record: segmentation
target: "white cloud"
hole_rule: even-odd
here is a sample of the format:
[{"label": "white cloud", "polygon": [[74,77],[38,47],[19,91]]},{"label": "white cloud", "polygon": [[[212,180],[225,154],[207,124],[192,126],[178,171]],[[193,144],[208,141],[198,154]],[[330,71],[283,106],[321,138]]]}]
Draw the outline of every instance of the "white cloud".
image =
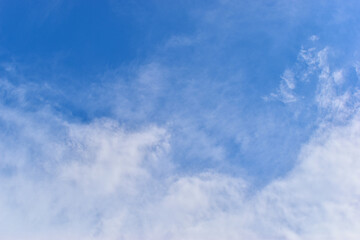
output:
[{"label": "white cloud", "polygon": [[[360,140],[360,124],[359,119],[357,116],[348,126],[344,127],[334,128],[324,133],[316,135],[303,149],[299,159],[299,164],[286,178],[273,183],[263,190],[259,196],[260,203],[265,206],[264,214],[268,214],[271,208],[275,208],[274,216],[269,216],[276,221],[269,225],[275,224],[275,228],[271,227],[275,230],[277,225],[284,225],[277,229],[285,228],[283,233],[277,230],[279,235],[284,235],[287,231],[294,233],[294,238],[287,237],[284,239],[338,239],[344,237],[347,239],[355,239],[360,236],[358,223],[359,203],[357,199],[359,195],[358,189],[360,182],[356,177],[359,173],[358,169],[360,152],[356,147]],[[343,229],[347,229],[344,233]]]},{"label": "white cloud", "polygon": [[354,65],[354,66],[358,79],[360,79],[360,62],[356,62]]},{"label": "white cloud", "polygon": [[290,89],[295,89],[295,83],[294,74],[290,69],[286,69],[284,72],[282,77],[281,78],[286,84],[286,86]]},{"label": "white cloud", "polygon": [[356,239],[360,236],[359,225],[360,202],[358,200],[360,194],[359,165],[360,152],[357,146],[360,142],[360,122],[357,116],[348,126],[335,128],[315,135],[311,141],[303,148],[299,158],[299,165],[283,179],[276,180],[263,189],[254,194],[249,194],[240,178],[230,178],[226,176],[210,174],[182,178],[170,185],[168,192],[151,213],[150,221],[146,222],[149,226],[142,236],[129,239],[190,239],[285,239]]},{"label": "white cloud", "polygon": [[[174,169],[167,154],[170,144],[167,128],[151,126],[131,131],[108,119],[100,119],[90,123],[70,123],[46,110],[31,112],[18,108],[10,108],[0,104],[0,122],[6,131],[2,131],[0,146],[1,151],[0,212],[0,230],[2,237],[9,240],[28,239],[116,239],[133,240],[148,239],[152,240],[173,239],[208,240],[245,238],[250,239],[358,239],[360,235],[359,169],[360,117],[356,115],[346,126],[323,129],[315,134],[308,144],[304,145],[295,168],[287,175],[270,183],[262,189],[253,190],[242,177],[206,171],[195,174],[181,174]],[[320,79],[325,85],[334,80],[334,75],[322,54]],[[285,71],[281,81],[289,88],[295,88],[292,82],[292,73]],[[321,96],[324,103],[335,104],[339,96],[335,94]],[[15,87],[8,83],[5,91],[16,93]],[[342,109],[352,109],[352,105],[341,105]],[[355,97],[349,94],[349,101]]]},{"label": "white cloud", "polygon": [[[285,103],[289,103],[301,100],[301,104],[306,105],[316,105],[318,110],[319,123],[326,119],[330,121],[342,121],[350,117],[357,110],[359,97],[356,88],[342,88],[346,82],[345,73],[350,66],[339,66],[334,70],[329,61],[329,55],[333,53],[329,46],[319,50],[312,47],[307,49],[303,48],[300,50],[297,61],[292,68],[285,70],[281,78],[280,85],[276,92],[264,97],[265,100],[277,100]],[[295,87],[296,79],[301,80],[297,82],[300,88],[307,90],[303,92],[308,96],[302,96]],[[314,90],[308,86],[312,82],[316,84]]]},{"label": "white cloud", "polygon": [[84,126],[80,125],[69,125],[69,137],[72,151],[71,154],[80,157],[68,163],[61,169],[61,177],[83,187],[86,191],[90,190],[91,194],[96,193],[110,194],[120,188],[125,189],[130,192],[137,187],[134,185],[139,178],[144,179],[148,178],[149,173],[145,166],[151,167],[156,163],[157,165],[158,156],[167,151],[168,146],[166,134],[166,130],[156,127],[152,127],[144,131],[132,133],[127,133],[116,124],[110,121],[103,121]]},{"label": "white cloud", "polygon": [[338,85],[340,85],[344,83],[345,79],[343,75],[343,70],[341,69],[342,70],[335,71],[333,72],[333,76],[332,76],[334,80],[334,82]]},{"label": "white cloud", "polygon": [[296,85],[295,77],[293,71],[289,69],[286,69],[281,77],[280,85],[276,92],[277,93],[271,93],[270,96],[263,98],[266,100],[278,100],[284,103],[289,103],[298,101],[297,100],[297,98],[294,92]]},{"label": "white cloud", "polygon": [[308,38],[312,41],[318,41],[319,39],[320,38],[316,35],[313,35]]},{"label": "white cloud", "polygon": [[[169,148],[168,135],[165,129],[154,126],[150,126],[135,130],[127,130],[116,122],[106,119],[101,119],[88,124],[79,124],[66,122],[45,109],[35,112],[25,111],[22,107],[10,108],[0,103],[0,123],[2,128],[0,146],[0,176],[1,180],[0,195],[0,236],[9,239],[48,239],[58,235],[60,239],[88,239],[102,231],[102,222],[106,220],[112,212],[121,213],[130,210],[131,203],[142,197],[146,198],[148,189],[150,190],[157,176],[167,176],[171,171],[171,164],[166,157]],[[9,84],[6,90],[10,95],[16,87]]]}]

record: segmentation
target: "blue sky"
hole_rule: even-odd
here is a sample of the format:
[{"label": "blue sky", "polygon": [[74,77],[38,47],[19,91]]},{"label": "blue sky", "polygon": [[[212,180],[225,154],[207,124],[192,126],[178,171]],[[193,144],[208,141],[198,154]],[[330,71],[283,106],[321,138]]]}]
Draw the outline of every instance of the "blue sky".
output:
[{"label": "blue sky", "polygon": [[360,4],[355,1],[284,1],[219,0],[215,1],[133,1],[118,0],[96,1],[64,0],[14,1],[0,0],[0,237],[7,240],[28,239],[102,239],[116,240],[160,239],[358,239],[360,235],[359,176],[359,85],[360,69],[358,15]]}]

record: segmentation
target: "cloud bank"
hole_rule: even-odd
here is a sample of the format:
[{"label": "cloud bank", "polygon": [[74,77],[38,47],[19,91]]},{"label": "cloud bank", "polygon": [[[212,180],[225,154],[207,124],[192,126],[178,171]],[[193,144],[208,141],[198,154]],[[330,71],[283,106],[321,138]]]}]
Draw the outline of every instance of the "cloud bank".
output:
[{"label": "cloud bank", "polygon": [[[23,67],[17,61],[1,63],[0,77],[0,238],[7,240],[29,239],[34,240],[60,239],[79,240],[217,240],[221,239],[280,240],[360,239],[360,135],[359,90],[360,68],[357,43],[359,38],[357,30],[359,4],[352,1],[279,1],[265,4],[261,1],[215,1],[204,8],[183,2],[171,13],[169,5],[149,4],[157,14],[166,13],[147,26],[148,13],[142,5],[113,0],[111,11],[120,11],[117,17],[131,17],[123,22],[139,22],[144,31],[136,36],[158,50],[146,60],[110,69],[88,79],[74,80],[54,66],[54,79],[44,80],[43,72],[33,64]],[[100,52],[107,52],[98,63],[94,57],[84,68],[104,63],[106,58],[121,61],[109,53],[118,45],[117,38],[102,42],[101,38],[113,37],[114,29],[108,28],[87,45],[72,45],[72,39],[81,44],[87,32],[95,33],[91,27],[81,31],[81,24],[75,28],[79,33],[63,45],[62,40],[47,48],[52,49],[77,46],[76,56],[84,61]],[[74,6],[81,10],[83,5],[65,6],[62,1],[53,1],[42,18],[29,23],[26,34],[36,39],[32,34],[32,25],[46,25],[44,37],[56,25],[54,32],[62,29],[61,6],[65,7],[72,20],[79,20],[77,12],[71,11]],[[144,38],[156,28],[183,8],[193,9],[176,17],[191,16],[191,30],[182,32],[165,30],[177,25],[177,21],[164,27],[165,37],[155,43]],[[106,5],[89,5],[88,10],[108,21],[98,27],[115,26]],[[100,46],[88,56],[86,46]],[[34,10],[27,18],[40,14]],[[65,28],[72,26],[73,21],[68,20]],[[47,25],[49,19],[58,24]],[[83,19],[91,19],[91,13]],[[53,14],[59,17],[55,22]]]},{"label": "cloud bank", "polygon": [[[295,92],[297,84],[306,84],[311,75],[318,81],[313,100],[319,110],[319,127],[308,142],[303,145],[294,168],[284,176],[270,182],[263,188],[253,189],[244,177],[208,170],[192,173],[179,172],[171,157],[171,130],[169,125],[158,126],[152,125],[129,129],[114,120],[104,118],[85,123],[77,123],[66,120],[46,106],[33,110],[27,108],[27,97],[36,87],[14,85],[2,79],[1,93],[4,100],[0,106],[0,123],[2,127],[0,147],[1,165],[0,230],[4,239],[122,239],[127,240],[150,239],[192,239],[197,240],[236,239],[357,239],[360,235],[360,183],[359,179],[360,173],[360,116],[357,109],[357,92],[339,88],[347,81],[344,77],[345,68],[333,70],[327,60],[328,48],[319,50],[310,49],[300,51],[301,60],[306,62],[306,70],[286,69],[280,80],[280,85]],[[147,81],[154,75],[150,74],[141,78]]]}]

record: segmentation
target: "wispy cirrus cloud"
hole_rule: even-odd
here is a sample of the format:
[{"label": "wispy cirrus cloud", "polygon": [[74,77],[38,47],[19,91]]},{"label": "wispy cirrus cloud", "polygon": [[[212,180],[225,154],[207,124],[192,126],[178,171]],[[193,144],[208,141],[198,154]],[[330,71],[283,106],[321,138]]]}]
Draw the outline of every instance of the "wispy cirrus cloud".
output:
[{"label": "wispy cirrus cloud", "polygon": [[[298,58],[298,62],[290,69],[286,69],[281,77],[280,85],[276,92],[262,98],[267,101],[272,100],[278,100],[284,103],[290,103],[298,101],[303,105],[311,105],[316,104],[319,119],[327,118],[332,121],[336,119],[341,121],[352,115],[357,109],[358,103],[357,93],[359,87],[352,85],[352,80],[347,80],[345,75],[356,71],[356,67],[352,65],[342,65],[336,67],[329,63],[328,59],[333,50],[327,47],[319,49],[312,47],[308,49],[301,49]],[[297,91],[295,87],[295,82],[301,89]]]},{"label": "wispy cirrus cloud", "polygon": [[274,99],[275,100],[279,100],[285,103],[297,102],[297,98],[295,95],[294,90],[296,86],[295,83],[294,73],[289,69],[287,69],[287,71],[286,69],[281,77],[281,80],[280,85],[276,92],[277,93],[272,93],[268,96],[265,96],[264,99],[266,101]]}]

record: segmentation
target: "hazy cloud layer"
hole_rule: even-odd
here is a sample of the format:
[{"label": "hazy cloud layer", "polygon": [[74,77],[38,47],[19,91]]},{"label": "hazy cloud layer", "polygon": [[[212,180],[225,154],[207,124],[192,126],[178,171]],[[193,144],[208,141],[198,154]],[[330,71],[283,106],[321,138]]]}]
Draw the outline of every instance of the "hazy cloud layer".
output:
[{"label": "hazy cloud layer", "polygon": [[[359,85],[360,69],[358,49],[357,13],[360,5],[353,1],[279,1],[275,2],[223,0],[194,6],[188,1],[177,3],[174,9],[164,2],[141,4],[112,0],[110,12],[93,3],[87,10],[93,14],[104,13],[99,29],[113,24],[112,14],[125,21],[126,29],[146,29],[136,38],[147,43],[139,51],[152,47],[151,56],[139,54],[139,58],[125,64],[104,64],[105,59],[117,60],[113,55],[102,56],[102,52],[124,44],[123,54],[134,45],[116,42],[122,37],[117,36],[97,52],[92,48],[116,31],[112,29],[94,31],[95,35],[85,41],[81,38],[94,30],[78,28],[75,21],[69,21],[79,35],[77,49],[68,47],[77,54],[61,53],[51,64],[56,65],[62,55],[77,56],[85,63],[78,68],[90,69],[96,65],[107,65],[97,72],[81,70],[77,75],[55,66],[46,72],[50,65],[1,59],[0,76],[0,238],[7,240],[29,239],[34,240],[60,239],[79,240],[217,240],[222,239],[317,240],[360,239],[360,140]],[[72,14],[82,6],[61,1],[52,1],[39,10],[43,17],[31,18],[40,14],[35,11],[25,17],[33,19],[25,24],[29,29],[61,25],[61,13]],[[97,63],[86,63],[88,56],[85,48],[100,59]],[[70,46],[72,41],[59,41],[54,48]],[[180,18],[185,30],[172,30]],[[150,44],[152,36],[158,36],[158,31],[164,34]],[[146,11],[146,7],[159,14],[158,18]]]},{"label": "hazy cloud layer", "polygon": [[[42,107],[34,111],[27,111],[26,96],[37,87],[15,86],[3,79],[1,89],[4,99],[12,99],[14,106],[1,105],[1,125],[9,131],[2,131],[1,152],[1,232],[6,239],[145,239],[237,239],[242,238],[257,239],[356,239],[360,235],[359,188],[359,166],[360,121],[357,112],[357,92],[339,92],[336,88],[345,82],[342,69],[332,70],[327,61],[328,48],[319,51],[303,49],[300,54],[307,64],[306,71],[299,77],[314,74],[318,82],[315,91],[314,101],[320,110],[321,124],[308,143],[303,146],[295,167],[282,178],[272,181],[263,188],[254,191],[244,178],[208,170],[193,174],[178,174],[169,153],[172,147],[169,126],[148,126],[130,130],[109,119],[100,119],[87,123],[72,123],[64,120],[50,109]],[[288,68],[280,78],[281,84],[294,91],[298,77]],[[157,78],[153,70],[144,72],[140,80],[144,83]],[[335,126],[338,119],[347,122],[341,126]]]}]

